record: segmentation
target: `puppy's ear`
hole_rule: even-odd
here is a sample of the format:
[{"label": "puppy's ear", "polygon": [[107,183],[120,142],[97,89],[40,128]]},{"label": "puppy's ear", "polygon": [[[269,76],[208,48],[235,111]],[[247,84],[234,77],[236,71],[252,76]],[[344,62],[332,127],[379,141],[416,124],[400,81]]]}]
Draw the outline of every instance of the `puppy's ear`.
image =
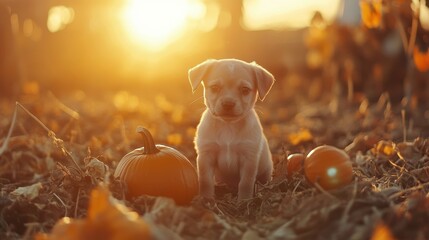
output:
[{"label": "puppy's ear", "polygon": [[203,79],[208,72],[213,63],[217,61],[213,59],[209,59],[201,63],[190,69],[189,68],[188,74],[188,78],[192,88],[192,91],[195,92],[195,91],[200,84]]},{"label": "puppy's ear", "polygon": [[273,75],[265,69],[256,63],[252,61],[250,64],[255,74],[256,82],[258,93],[259,98],[262,102],[270,90],[275,81],[275,79]]}]

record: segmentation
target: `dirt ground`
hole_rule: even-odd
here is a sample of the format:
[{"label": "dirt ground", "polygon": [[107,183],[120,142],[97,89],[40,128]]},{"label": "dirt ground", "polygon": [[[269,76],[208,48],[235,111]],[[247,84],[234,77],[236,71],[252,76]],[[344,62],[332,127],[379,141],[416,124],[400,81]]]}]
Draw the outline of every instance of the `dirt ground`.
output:
[{"label": "dirt ground", "polygon": [[[185,105],[161,95],[147,99],[123,91],[106,94],[102,98],[77,91],[70,94],[57,96],[51,93],[21,96],[18,103],[5,99],[1,102],[0,131],[2,148],[0,154],[0,239],[32,239],[36,233],[49,233],[56,222],[64,217],[79,219],[87,217],[90,192],[101,182],[107,185],[112,195],[150,224],[151,232],[159,238],[182,239],[429,239],[429,198],[427,194],[429,187],[429,113],[423,105],[406,112],[400,103],[393,104],[386,93],[373,102],[361,97],[350,101],[282,101],[274,92],[271,101],[258,106],[266,136],[269,140],[275,166],[273,181],[265,185],[258,185],[254,199],[237,203],[235,194],[224,187],[217,187],[215,202],[197,197],[187,206],[178,206],[169,198],[143,196],[133,199],[124,199],[124,189],[112,175],[120,159],[128,152],[142,145],[141,140],[135,132],[136,126],[141,125],[149,128],[157,143],[171,146],[182,152],[194,165],[196,156],[192,142],[202,105]],[[345,149],[353,164],[353,181],[345,187],[329,191],[311,185],[302,172],[287,176],[286,170],[287,156],[293,153],[307,153],[315,147],[326,144]],[[13,133],[7,138],[8,131],[14,121]],[[12,118],[16,109],[16,119]]]}]

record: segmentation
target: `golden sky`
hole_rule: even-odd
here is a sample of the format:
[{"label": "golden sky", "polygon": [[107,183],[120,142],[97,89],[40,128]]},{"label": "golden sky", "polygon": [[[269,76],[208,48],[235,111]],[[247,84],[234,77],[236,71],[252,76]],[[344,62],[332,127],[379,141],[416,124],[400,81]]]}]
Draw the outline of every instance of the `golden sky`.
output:
[{"label": "golden sky", "polygon": [[[200,0],[127,0],[122,10],[120,8],[118,12],[125,28],[130,33],[130,37],[136,41],[142,43],[152,49],[161,49],[167,44],[183,34],[191,22],[200,30],[207,31],[211,30],[215,27],[219,20],[219,8],[213,10],[209,5],[203,5],[208,1]],[[320,11],[327,21],[332,21],[338,14],[341,0],[243,0],[243,24],[246,29],[251,30],[282,29],[307,27],[315,11]],[[55,6],[49,12],[49,16],[47,24],[48,29],[52,32],[60,31],[73,21],[74,15],[74,10],[66,6]],[[342,0],[351,2],[359,0]]]}]

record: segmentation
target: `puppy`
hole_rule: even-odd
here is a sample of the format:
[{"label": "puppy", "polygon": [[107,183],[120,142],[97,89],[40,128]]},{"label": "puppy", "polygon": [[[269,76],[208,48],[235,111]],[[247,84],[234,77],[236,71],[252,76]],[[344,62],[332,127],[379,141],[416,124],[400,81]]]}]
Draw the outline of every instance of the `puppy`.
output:
[{"label": "puppy", "polygon": [[215,183],[223,183],[238,190],[238,200],[253,198],[255,181],[265,183],[271,180],[273,166],[271,154],[258,117],[254,109],[257,98],[263,100],[271,88],[275,80],[271,73],[255,63],[249,63],[235,59],[223,59],[219,60],[208,60],[190,69],[187,75],[194,92],[201,83],[204,87],[204,102],[207,108],[203,114],[197,129],[194,143],[197,153],[197,164],[200,195],[209,198],[214,198],[214,189]]}]

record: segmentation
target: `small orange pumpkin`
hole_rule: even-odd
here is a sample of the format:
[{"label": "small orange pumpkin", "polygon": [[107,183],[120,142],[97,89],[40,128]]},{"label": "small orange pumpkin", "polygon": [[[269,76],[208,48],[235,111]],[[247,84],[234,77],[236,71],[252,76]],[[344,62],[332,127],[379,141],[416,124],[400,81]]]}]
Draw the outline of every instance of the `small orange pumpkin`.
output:
[{"label": "small orange pumpkin", "polygon": [[287,166],[286,164],[287,170],[287,175],[288,179],[291,179],[293,175],[293,174],[301,172],[303,170],[303,166],[305,157],[304,154],[300,153],[293,153],[295,154],[290,154],[287,158]]},{"label": "small orange pumpkin", "polygon": [[308,181],[313,184],[317,183],[324,189],[329,190],[342,187],[350,183],[353,178],[352,163],[349,156],[345,151],[332,146],[325,145],[317,147],[308,153],[304,162],[304,169],[305,175]]},{"label": "small orange pumpkin", "polygon": [[142,134],[143,138],[144,147],[138,148],[125,155],[119,163],[113,177],[118,178],[127,186],[127,197],[131,198],[145,194],[155,196],[161,196],[173,198],[179,204],[186,204],[190,202],[194,196],[198,194],[198,177],[195,169],[188,159],[180,152],[170,147],[162,145],[155,145],[152,136],[148,130],[139,126],[137,132]]}]

